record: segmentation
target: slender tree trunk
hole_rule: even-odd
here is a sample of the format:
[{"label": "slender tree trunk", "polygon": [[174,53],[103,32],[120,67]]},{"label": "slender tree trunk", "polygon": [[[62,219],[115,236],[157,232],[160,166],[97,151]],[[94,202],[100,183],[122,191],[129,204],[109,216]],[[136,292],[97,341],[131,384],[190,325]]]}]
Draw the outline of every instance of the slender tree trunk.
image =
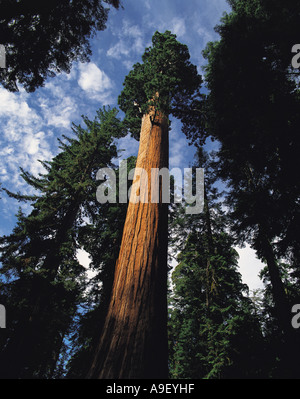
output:
[{"label": "slender tree trunk", "polygon": [[[269,238],[267,223],[261,216],[259,240],[258,242],[263,256],[267,264],[271,285],[275,312],[277,316],[278,326],[282,331],[284,335],[284,344],[280,351],[281,360],[284,365],[284,370],[286,378],[299,378],[300,373],[298,365],[300,354],[300,341],[299,332],[293,329],[291,322],[292,316],[291,312],[292,304],[290,303],[281,278],[280,272],[273,248]],[[253,173],[249,165],[247,164],[246,173],[250,187],[253,191],[253,192],[258,191],[254,182]]]},{"label": "slender tree trunk", "polygon": [[205,187],[204,185],[204,211],[206,228],[207,240],[207,253],[206,276],[206,305],[208,314],[210,313],[211,297],[211,272],[212,274],[211,265],[211,256],[215,253],[214,249],[212,233],[211,222],[208,202],[206,185]]},{"label": "slender tree trunk", "polygon": [[264,254],[267,264],[271,282],[274,302],[280,328],[281,328],[284,334],[284,344],[280,350],[282,366],[282,374],[281,378],[295,378],[299,379],[300,373],[299,368],[300,346],[300,332],[293,328],[291,323],[292,317],[291,309],[293,304],[289,303],[279,271],[272,246],[266,237],[262,237],[262,241]]},{"label": "slender tree trunk", "polygon": [[273,297],[275,305],[277,311],[277,315],[280,326],[284,333],[288,335],[288,334],[292,328],[291,323],[291,308],[287,298],[283,283],[280,274],[279,269],[277,264],[272,246],[266,236],[262,236],[261,240],[261,244],[263,249],[263,254],[265,258],[268,268],[272,289]]},{"label": "slender tree trunk", "polygon": [[[277,314],[279,326],[286,336],[290,336],[291,328],[290,306],[280,274],[280,272],[274,252],[272,245],[269,238],[267,223],[262,216],[260,216],[259,237],[258,243],[261,248],[262,254],[267,264],[269,274],[271,283],[273,299],[274,299],[275,309]],[[257,192],[258,190],[254,181],[253,173],[251,168],[248,164],[246,170],[246,175],[247,175],[250,188],[253,192]]]},{"label": "slender tree trunk", "polygon": [[162,113],[151,110],[148,114],[143,116],[140,139],[140,144],[136,168],[143,168],[148,174],[148,203],[129,203],[123,234],[119,257],[117,261],[111,299],[103,331],[95,357],[87,378],[113,378],[117,379],[138,378],[168,378],[167,327],[167,243],[168,205],[162,203],[161,198],[158,203],[151,203],[151,169],[168,167],[169,148],[168,137],[168,120]]}]

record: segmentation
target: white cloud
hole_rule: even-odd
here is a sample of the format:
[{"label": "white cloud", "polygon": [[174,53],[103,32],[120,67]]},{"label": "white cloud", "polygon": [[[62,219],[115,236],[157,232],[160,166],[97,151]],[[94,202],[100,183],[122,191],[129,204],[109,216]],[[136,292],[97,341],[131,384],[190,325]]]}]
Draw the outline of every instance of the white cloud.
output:
[{"label": "white cloud", "polygon": [[[20,167],[36,175],[45,171],[38,159],[50,161],[53,156],[50,146],[50,142],[52,138],[52,132],[46,132],[41,130],[44,124],[42,116],[34,109],[30,106],[28,94],[23,92],[16,93],[12,93],[0,88],[0,115],[2,143],[1,141],[0,158],[1,181],[10,185],[10,189],[14,191],[24,187],[25,183],[20,177]],[[31,188],[27,187],[27,193]]]},{"label": "white cloud", "polygon": [[120,154],[120,159],[125,159],[131,156],[138,156],[139,142],[133,138],[128,134],[126,137],[119,139],[118,144],[118,146],[119,150],[123,150]]},{"label": "white cloud", "polygon": [[80,71],[80,75],[78,83],[83,90],[88,91],[103,91],[107,89],[111,88],[111,82],[107,75],[102,71],[93,63],[87,64],[80,64],[79,67]]},{"label": "white cloud", "polygon": [[86,269],[88,269],[91,261],[89,254],[84,250],[83,249],[79,249],[77,252],[76,256],[79,263]]},{"label": "white cloud", "polygon": [[79,64],[79,75],[78,84],[86,93],[90,99],[96,100],[102,103],[107,103],[112,102],[111,97],[111,92],[113,87],[113,83],[109,77],[107,76],[105,72],[98,68],[96,64],[91,62],[87,64]]},{"label": "white cloud", "polygon": [[195,152],[195,148],[190,146],[189,145],[185,135],[181,130],[181,124],[177,119],[172,119],[172,127],[170,133],[170,151],[169,162],[170,168],[176,167],[185,168],[189,168]]},{"label": "white cloud", "polygon": [[19,134],[20,130],[25,131],[25,132],[31,129],[31,126],[36,124],[40,122],[40,119],[36,112],[29,106],[25,99],[26,95],[22,93],[12,93],[0,87],[0,118],[5,122],[1,125],[2,131],[2,138],[4,134],[4,137],[11,142],[19,140]]},{"label": "white cloud", "polygon": [[[177,140],[172,142],[170,146],[170,157],[169,161],[170,165],[170,168],[175,167],[181,167],[184,160],[186,158],[185,155],[184,149],[186,145],[186,141],[184,138],[180,138]],[[186,168],[189,165],[185,165]]]},{"label": "white cloud", "polygon": [[72,122],[72,118],[75,117],[77,109],[77,105],[71,97],[65,96],[64,98],[58,99],[54,102],[47,101],[47,103],[42,106],[44,115],[45,121],[49,125],[60,128],[62,127],[66,129],[70,128]]},{"label": "white cloud", "polygon": [[204,44],[209,43],[207,42],[212,41],[216,39],[216,35],[213,35],[212,32],[203,26],[200,26],[197,30],[197,32],[202,39]]},{"label": "white cloud", "polygon": [[122,35],[129,36],[129,37],[138,38],[142,37],[143,34],[142,31],[139,26],[131,23],[127,20],[124,20],[122,30]]},{"label": "white cloud", "polygon": [[68,95],[68,86],[60,78],[56,84],[52,81],[48,82],[45,87],[44,91],[38,96],[38,105],[43,121],[46,125],[58,128],[62,128],[69,129],[71,125],[73,120],[78,116],[78,106],[76,101],[76,97]]},{"label": "white cloud", "polygon": [[24,151],[31,155],[36,154],[38,153],[43,141],[45,137],[45,133],[43,132],[39,132],[35,134],[28,134],[25,136],[23,144],[24,144]]}]

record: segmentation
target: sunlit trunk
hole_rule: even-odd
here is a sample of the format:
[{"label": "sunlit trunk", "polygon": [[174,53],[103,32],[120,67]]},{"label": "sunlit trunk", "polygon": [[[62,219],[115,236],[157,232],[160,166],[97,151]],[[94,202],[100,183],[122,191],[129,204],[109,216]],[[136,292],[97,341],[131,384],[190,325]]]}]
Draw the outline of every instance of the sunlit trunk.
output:
[{"label": "sunlit trunk", "polygon": [[138,194],[143,197],[148,194],[148,202],[129,203],[118,260],[117,261],[111,299],[103,331],[88,378],[115,378],[119,379],[134,378],[168,378],[167,358],[167,241],[168,205],[161,202],[161,186],[159,203],[151,203],[151,169],[156,168],[160,169],[168,166],[169,151],[168,134],[168,119],[162,114],[153,110],[143,117],[140,138],[140,144],[136,168],[142,168],[148,173],[148,187],[141,186],[140,194],[132,190],[131,197]]}]

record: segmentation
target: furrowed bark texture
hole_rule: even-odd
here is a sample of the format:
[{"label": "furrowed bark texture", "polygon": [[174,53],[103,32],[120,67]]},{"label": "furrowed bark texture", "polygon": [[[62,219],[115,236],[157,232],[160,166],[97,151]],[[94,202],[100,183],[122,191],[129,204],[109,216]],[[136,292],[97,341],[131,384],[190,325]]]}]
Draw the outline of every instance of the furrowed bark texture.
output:
[{"label": "furrowed bark texture", "polygon": [[[100,343],[96,351],[94,361],[87,377],[92,378],[109,379],[168,378],[167,331],[167,244],[168,204],[161,204],[161,192],[159,203],[151,203],[151,169],[168,167],[169,150],[168,135],[168,119],[160,113],[153,110],[143,117],[140,138],[140,144],[136,168],[143,168],[148,173],[148,203],[129,203],[118,261],[117,260],[111,300]],[[141,186],[141,198],[145,194]]]}]

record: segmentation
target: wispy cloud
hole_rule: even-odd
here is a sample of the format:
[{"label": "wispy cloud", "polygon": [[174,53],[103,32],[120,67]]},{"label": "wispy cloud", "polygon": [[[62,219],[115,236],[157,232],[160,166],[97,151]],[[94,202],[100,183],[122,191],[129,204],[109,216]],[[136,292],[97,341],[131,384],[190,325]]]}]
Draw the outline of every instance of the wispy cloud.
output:
[{"label": "wispy cloud", "polygon": [[117,39],[117,43],[115,43],[110,47],[106,53],[108,57],[118,60],[121,60],[122,64],[128,69],[132,66],[135,61],[136,57],[141,55],[143,53],[145,46],[144,33],[142,29],[138,25],[131,22],[127,19],[125,19],[120,27],[116,27],[113,31],[113,36]]},{"label": "wispy cloud", "polygon": [[171,20],[171,24],[170,29],[172,33],[173,33],[179,38],[184,36],[186,32],[186,24],[184,19],[179,17],[176,17]]},{"label": "wispy cloud", "polygon": [[38,106],[40,110],[41,114],[43,118],[43,122],[47,125],[56,128],[60,128],[69,129],[73,120],[78,114],[78,106],[76,102],[76,98],[72,97],[66,93],[69,91],[64,86],[60,80],[55,84],[52,82],[47,83],[43,92],[38,98]]},{"label": "wispy cloud", "polygon": [[133,138],[128,134],[127,136],[118,140],[118,148],[120,151],[120,159],[125,159],[131,156],[137,156],[138,154],[139,142]]}]

